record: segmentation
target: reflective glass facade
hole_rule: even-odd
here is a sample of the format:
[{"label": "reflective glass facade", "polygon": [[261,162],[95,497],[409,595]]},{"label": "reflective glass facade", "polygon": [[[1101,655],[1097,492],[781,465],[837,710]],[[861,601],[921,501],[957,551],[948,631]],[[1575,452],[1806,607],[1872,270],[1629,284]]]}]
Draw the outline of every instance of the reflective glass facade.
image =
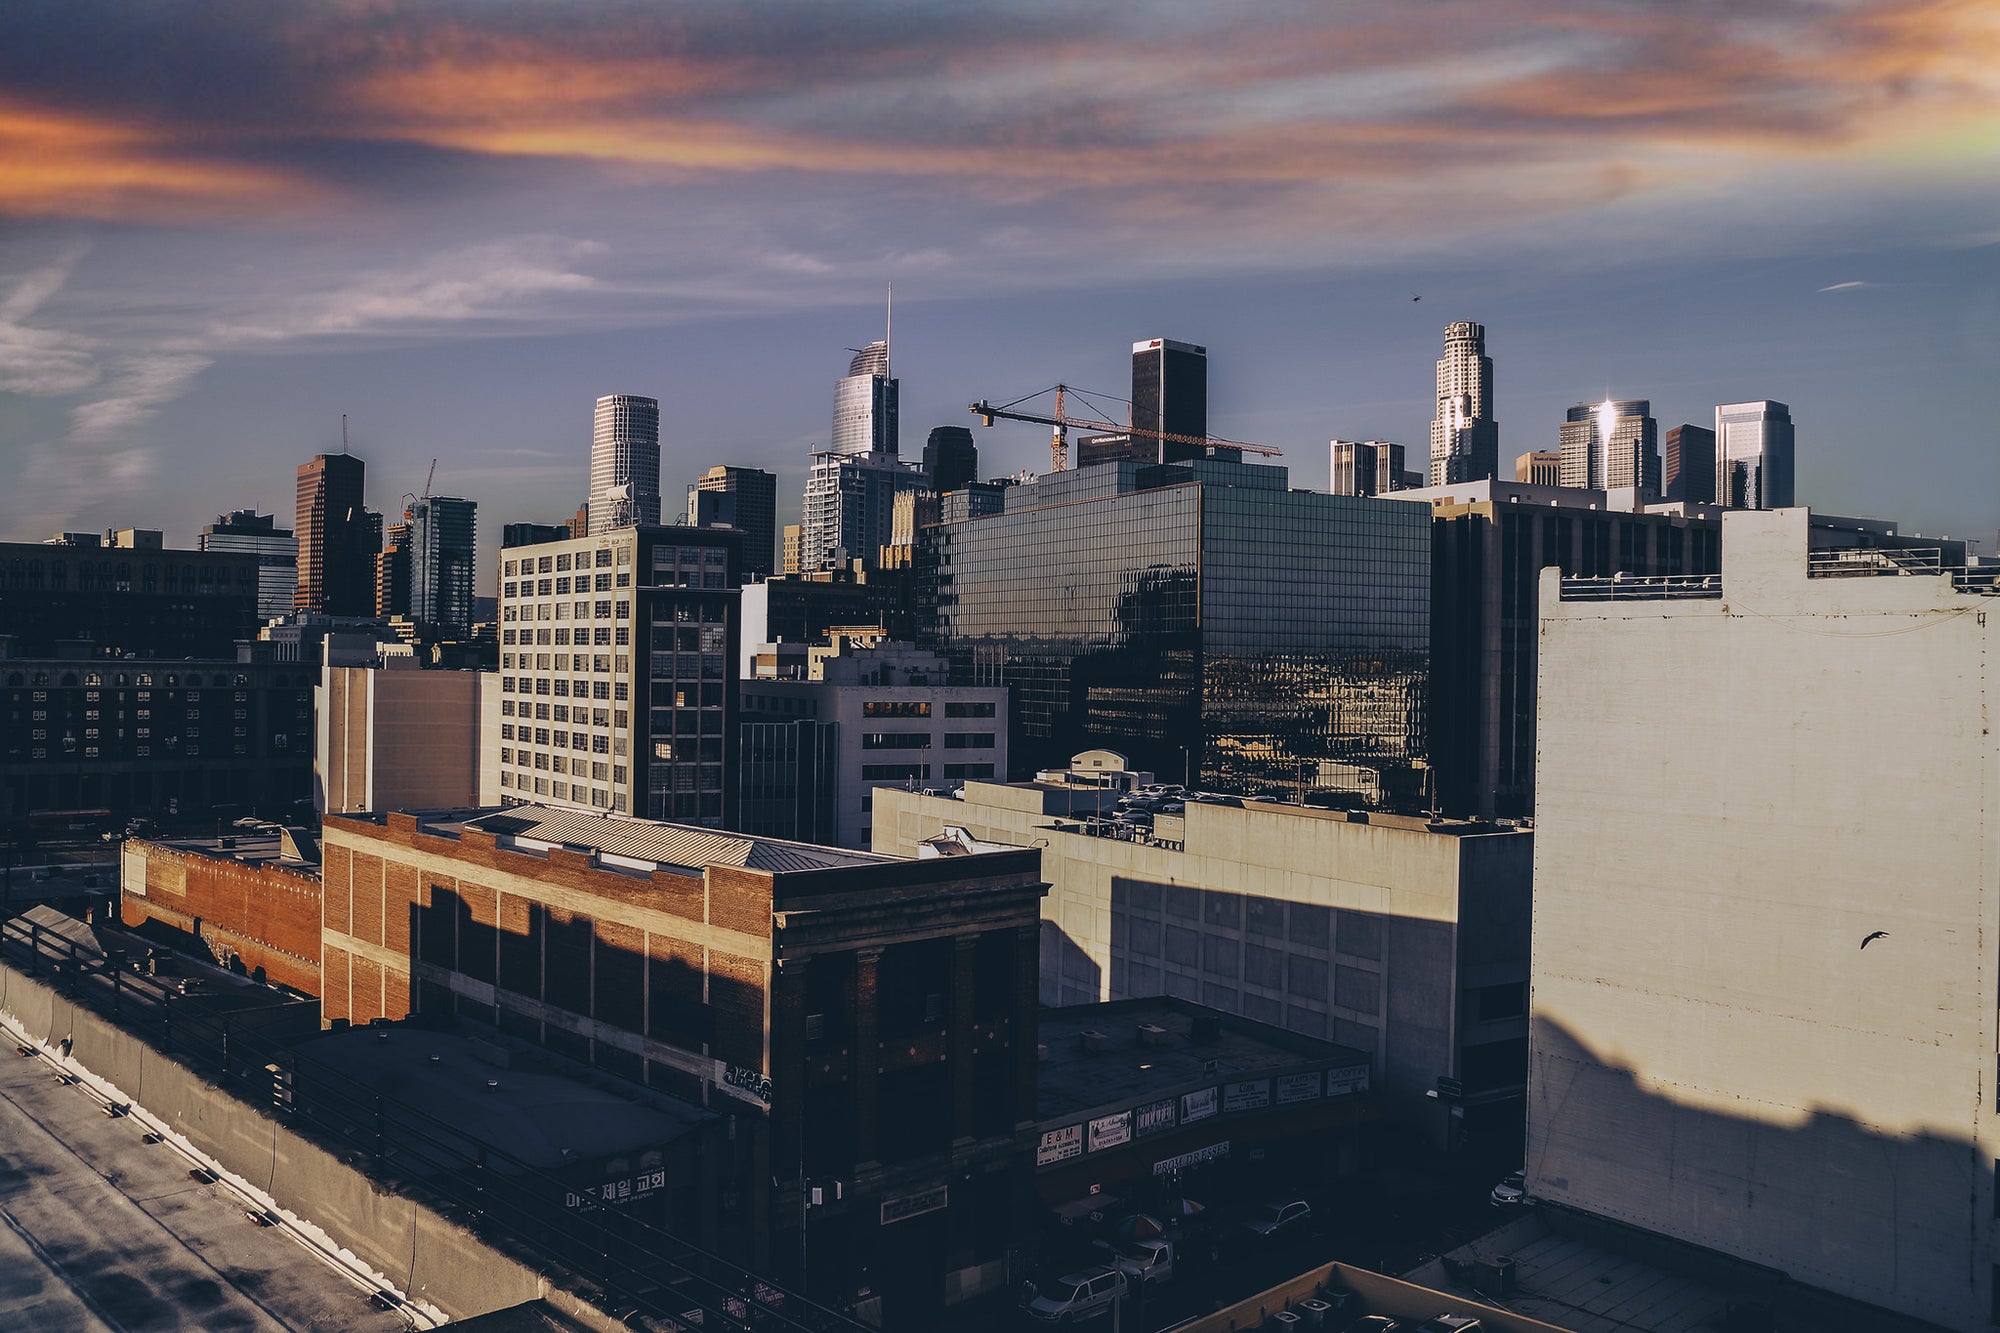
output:
[{"label": "reflective glass facade", "polygon": [[1164,779],[1240,791],[1336,790],[1395,805],[1415,797],[1422,762],[1429,631],[1429,519],[1423,507],[1287,490],[1285,469],[1211,460],[1164,466],[1121,462],[1056,475],[1009,493],[1004,513],[935,528],[936,636],[959,681],[1008,684],[1015,691],[1014,768],[1025,773],[1093,745],[1108,745]]}]

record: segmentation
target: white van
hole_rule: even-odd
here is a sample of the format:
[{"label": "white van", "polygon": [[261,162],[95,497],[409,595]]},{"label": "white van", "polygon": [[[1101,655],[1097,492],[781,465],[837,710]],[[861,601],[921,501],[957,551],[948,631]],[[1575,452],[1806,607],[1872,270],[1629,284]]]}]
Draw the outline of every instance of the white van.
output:
[{"label": "white van", "polygon": [[1066,1326],[1097,1316],[1110,1314],[1116,1302],[1124,1297],[1128,1288],[1126,1275],[1115,1267],[1103,1267],[1067,1275],[1054,1282],[1040,1285],[1036,1296],[1026,1307],[1029,1317],[1039,1322]]}]

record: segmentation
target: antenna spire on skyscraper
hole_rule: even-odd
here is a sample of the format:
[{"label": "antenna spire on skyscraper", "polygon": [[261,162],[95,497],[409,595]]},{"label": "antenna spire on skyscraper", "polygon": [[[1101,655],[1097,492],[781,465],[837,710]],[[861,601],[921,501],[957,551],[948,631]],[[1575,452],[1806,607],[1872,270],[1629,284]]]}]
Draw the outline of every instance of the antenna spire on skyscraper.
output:
[{"label": "antenna spire on skyscraper", "polygon": [[893,279],[887,283],[887,311],[885,323],[884,358],[884,377],[892,374],[891,367],[893,324]]}]

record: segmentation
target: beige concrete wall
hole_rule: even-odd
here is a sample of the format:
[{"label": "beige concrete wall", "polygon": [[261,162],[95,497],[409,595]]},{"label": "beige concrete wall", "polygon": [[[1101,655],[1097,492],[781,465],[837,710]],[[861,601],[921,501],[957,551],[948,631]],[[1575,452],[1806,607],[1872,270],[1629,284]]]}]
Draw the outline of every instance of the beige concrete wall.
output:
[{"label": "beige concrete wall", "polygon": [[[1343,814],[1251,803],[1243,807],[1193,804],[1185,808],[1184,850],[1056,831],[1036,789],[971,782],[962,801],[885,788],[876,791],[874,850],[907,856],[947,824],[964,827],[976,837],[1021,846],[1042,844],[1042,872],[1053,887],[1043,901],[1042,1001],[1058,1005],[1170,992],[1371,1052],[1379,1085],[1408,1104],[1440,1077],[1457,1075],[1460,906],[1464,888],[1509,894],[1517,922],[1527,911],[1527,833],[1455,837],[1430,833],[1417,821],[1350,823]],[[1273,937],[1252,930],[1246,911],[1250,900],[1331,909],[1328,946],[1307,944],[1293,928]],[[1134,971],[1130,935],[1154,926],[1197,933],[1198,961],[1192,968]],[[1194,918],[1146,911],[1133,886],[1199,889],[1244,899],[1245,917],[1211,916],[1203,899]],[[1278,954],[1283,969],[1274,987],[1252,983],[1260,951]],[[1526,975],[1524,956],[1509,979],[1520,980]]]},{"label": "beige concrete wall", "polygon": [[1955,1327],[1986,1324],[1993,1248],[1994,1087],[2000,771],[1991,683],[2000,599],[1956,595],[1942,577],[1806,578],[1806,510],[1730,514],[1724,529],[1724,597],[1715,601],[1562,603],[1548,574],[1543,589],[1529,1172],[1532,1192],[1784,1270],[1799,1280]]},{"label": "beige concrete wall", "polygon": [[324,812],[458,808],[479,803],[483,672],[327,667],[319,693],[321,738],[316,763]]}]

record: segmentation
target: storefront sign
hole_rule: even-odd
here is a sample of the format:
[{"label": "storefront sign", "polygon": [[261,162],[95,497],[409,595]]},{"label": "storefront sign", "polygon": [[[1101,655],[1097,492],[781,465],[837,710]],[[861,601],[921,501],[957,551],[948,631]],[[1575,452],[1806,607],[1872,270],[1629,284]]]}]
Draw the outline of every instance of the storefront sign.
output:
[{"label": "storefront sign", "polygon": [[948,1205],[948,1185],[941,1184],[934,1187],[903,1196],[884,1198],[880,1206],[880,1224],[885,1226],[911,1218],[946,1209]]},{"label": "storefront sign", "polygon": [[1132,1114],[1130,1110],[1090,1120],[1088,1130],[1088,1151],[1095,1152],[1124,1144],[1132,1138]]},{"label": "storefront sign", "polygon": [[1326,1095],[1330,1097],[1341,1096],[1368,1090],[1370,1083],[1370,1071],[1367,1065],[1326,1071]]},{"label": "storefront sign", "polygon": [[1315,1099],[1321,1097],[1322,1077],[1319,1071],[1308,1073],[1282,1075],[1276,1079],[1276,1102],[1281,1105]]},{"label": "storefront sign", "polygon": [[1136,1134],[1142,1137],[1173,1130],[1177,1122],[1176,1111],[1177,1107],[1175,1098],[1167,1098],[1137,1107],[1134,1112],[1134,1129]]},{"label": "storefront sign", "polygon": [[1188,1124],[1209,1118],[1217,1114],[1219,1109],[1217,1088],[1211,1087],[1194,1092],[1183,1094],[1180,1100],[1180,1119],[1182,1124]]},{"label": "storefront sign", "polygon": [[596,1204],[623,1204],[648,1197],[666,1186],[666,1171],[652,1170],[614,1179],[578,1192],[567,1192],[566,1204],[569,1208],[576,1209]]},{"label": "storefront sign", "polygon": [[1081,1155],[1083,1151],[1083,1125],[1076,1124],[1045,1132],[1041,1138],[1037,1155],[1037,1165],[1042,1166],[1070,1159]]},{"label": "storefront sign", "polygon": [[1228,1158],[1230,1151],[1230,1142],[1225,1141],[1153,1163],[1154,1176],[1165,1176],[1206,1162]]},{"label": "storefront sign", "polygon": [[1235,1112],[1267,1108],[1271,1103],[1271,1086],[1269,1078],[1228,1083],[1223,1086],[1223,1111]]}]

